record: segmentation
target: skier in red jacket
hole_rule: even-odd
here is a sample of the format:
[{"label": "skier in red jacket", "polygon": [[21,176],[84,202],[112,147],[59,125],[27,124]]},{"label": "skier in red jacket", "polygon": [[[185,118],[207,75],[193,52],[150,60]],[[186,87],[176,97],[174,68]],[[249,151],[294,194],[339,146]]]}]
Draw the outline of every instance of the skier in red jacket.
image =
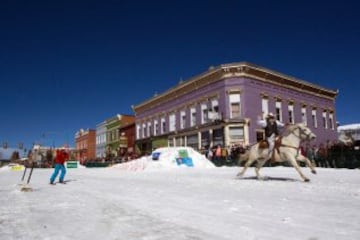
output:
[{"label": "skier in red jacket", "polygon": [[54,182],[60,170],[61,174],[60,172],[59,182],[61,183],[64,183],[64,178],[66,173],[66,169],[64,165],[65,161],[68,160],[69,157],[67,153],[64,149],[60,150],[56,150],[55,165],[54,171],[50,179],[50,184],[54,184]]}]

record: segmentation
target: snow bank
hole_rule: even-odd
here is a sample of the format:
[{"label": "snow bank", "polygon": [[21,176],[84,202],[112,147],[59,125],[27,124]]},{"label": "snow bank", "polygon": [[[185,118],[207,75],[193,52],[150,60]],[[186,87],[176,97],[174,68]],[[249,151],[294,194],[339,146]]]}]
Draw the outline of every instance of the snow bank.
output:
[{"label": "snow bank", "polygon": [[135,171],[139,171],[153,169],[172,169],[182,167],[207,168],[215,168],[214,164],[210,161],[203,155],[196,151],[190,147],[165,147],[154,150],[150,156],[144,157],[128,162],[120,164],[115,165],[112,167],[126,170]]},{"label": "snow bank", "polygon": [[10,168],[8,166],[4,166],[0,168],[0,172],[10,171]]},{"label": "snow bank", "polygon": [[151,157],[144,157],[137,159],[127,162],[113,165],[112,168],[114,168],[131,171],[141,171],[145,169],[152,160],[151,161]]}]

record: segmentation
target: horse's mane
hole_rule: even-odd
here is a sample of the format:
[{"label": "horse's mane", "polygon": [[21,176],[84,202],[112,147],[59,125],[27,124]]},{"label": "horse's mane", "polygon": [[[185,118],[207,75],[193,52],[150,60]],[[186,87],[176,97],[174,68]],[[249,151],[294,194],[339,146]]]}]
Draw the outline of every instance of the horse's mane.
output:
[{"label": "horse's mane", "polygon": [[297,123],[293,124],[287,124],[285,129],[283,133],[282,132],[282,136],[287,136],[291,133],[298,127],[305,127],[305,124],[303,123]]}]

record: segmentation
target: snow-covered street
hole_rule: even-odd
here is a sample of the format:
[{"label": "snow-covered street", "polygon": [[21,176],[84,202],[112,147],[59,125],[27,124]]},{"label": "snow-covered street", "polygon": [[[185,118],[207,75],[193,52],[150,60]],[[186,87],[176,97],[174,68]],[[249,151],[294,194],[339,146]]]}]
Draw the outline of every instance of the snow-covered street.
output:
[{"label": "snow-covered street", "polygon": [[168,169],[147,169],[143,171],[126,171],[117,167],[90,169],[86,168],[68,169],[66,179],[70,181],[65,185],[59,184],[53,186],[48,184],[52,169],[35,169],[31,183],[34,192],[21,192],[19,185],[23,171],[13,171],[5,167],[0,170],[0,231],[2,240],[13,239],[88,239],[184,240],[191,239],[195,240],[270,239],[289,239],[314,240],[345,239],[352,240],[360,238],[360,170],[324,169],[317,169],[318,175],[312,175],[308,169],[302,170],[311,180],[310,184],[302,182],[294,169],[285,167],[263,168],[261,173],[269,179],[262,181],[254,180],[254,169],[250,168],[243,179],[234,178],[240,168],[189,168],[183,167]]}]

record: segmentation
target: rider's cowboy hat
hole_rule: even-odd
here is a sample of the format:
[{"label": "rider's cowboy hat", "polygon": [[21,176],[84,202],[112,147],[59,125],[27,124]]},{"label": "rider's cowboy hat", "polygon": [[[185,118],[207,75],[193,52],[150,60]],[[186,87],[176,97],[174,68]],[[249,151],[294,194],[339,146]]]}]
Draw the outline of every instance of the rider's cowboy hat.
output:
[{"label": "rider's cowboy hat", "polygon": [[269,114],[268,112],[267,118],[274,118],[274,114],[270,112]]}]

